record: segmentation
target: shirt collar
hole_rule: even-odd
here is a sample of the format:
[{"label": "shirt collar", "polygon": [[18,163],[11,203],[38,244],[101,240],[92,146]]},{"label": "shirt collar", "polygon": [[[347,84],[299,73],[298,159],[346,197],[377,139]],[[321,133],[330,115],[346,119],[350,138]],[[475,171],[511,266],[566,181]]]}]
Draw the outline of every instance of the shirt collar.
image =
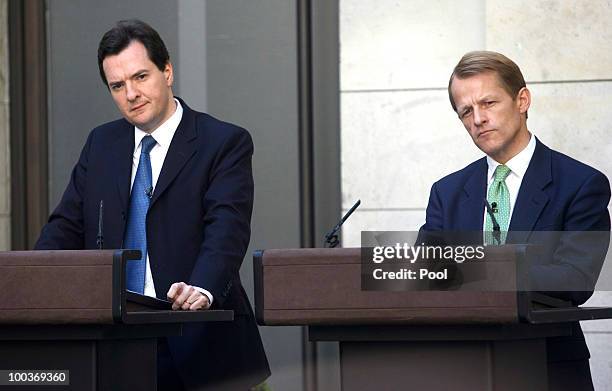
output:
[{"label": "shirt collar", "polygon": [[[530,133],[530,141],[524,149],[504,164],[511,170],[510,175],[516,175],[519,179],[523,178],[529,165],[531,159],[535,151],[536,143],[535,137]],[[488,180],[490,181],[494,176],[495,170],[500,164],[488,155],[486,158],[488,166]]]},{"label": "shirt collar", "polygon": [[176,130],[182,118],[183,109],[179,101],[175,97],[176,107],[175,111],[170,118],[169,118],[161,125],[150,134],[134,126],[135,136],[135,146],[138,147],[143,138],[148,135],[153,136],[156,142],[161,146],[167,148],[170,144]]}]

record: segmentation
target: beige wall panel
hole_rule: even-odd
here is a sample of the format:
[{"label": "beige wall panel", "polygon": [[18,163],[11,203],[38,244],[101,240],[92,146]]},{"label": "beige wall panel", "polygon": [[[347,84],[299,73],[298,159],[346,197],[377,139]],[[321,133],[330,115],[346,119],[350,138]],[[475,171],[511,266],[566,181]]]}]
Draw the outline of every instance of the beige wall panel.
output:
[{"label": "beige wall panel", "polygon": [[10,250],[10,216],[0,214],[0,251],[6,251]]},{"label": "beige wall panel", "polygon": [[[8,86],[9,80],[8,40],[8,4],[7,0],[0,0],[0,103],[9,103],[9,90]],[[3,122],[0,127],[4,125]]]},{"label": "beige wall panel", "polygon": [[608,0],[592,0],[576,1],[554,0],[533,1],[527,0],[491,0],[486,2],[486,49],[502,52],[515,61],[521,68],[527,80],[536,81],[563,80],[612,79],[612,28],[610,24],[612,17],[612,3]]},{"label": "beige wall panel", "polygon": [[9,150],[10,152],[9,137],[9,107],[8,103],[0,103],[0,214],[6,214],[10,213],[10,157]]},{"label": "beige wall panel", "polygon": [[436,180],[463,167],[483,155],[474,145],[449,104],[446,90],[434,91],[420,91],[361,93],[342,93],[341,98],[342,143],[341,157],[343,196],[343,208],[350,208],[356,199],[361,199],[363,208],[373,209],[388,208],[426,208],[431,186]]},{"label": "beige wall panel", "polygon": [[585,336],[591,354],[590,365],[595,391],[612,391],[612,355],[609,353],[612,352],[612,333],[587,333]]},{"label": "beige wall panel", "polygon": [[[417,231],[425,221],[425,209],[411,210],[375,210],[359,211],[359,208],[344,224],[342,230],[342,247],[360,247],[361,241],[361,231]],[[343,214],[347,211],[343,209]]]},{"label": "beige wall panel", "polygon": [[612,173],[612,82],[589,83],[538,84],[529,86],[532,92],[532,105],[529,112],[528,127],[542,141],[550,147],[588,164],[604,172],[610,180]]},{"label": "beige wall panel", "polygon": [[484,48],[485,41],[484,0],[467,0],[463,1],[441,0],[433,2],[425,0],[400,1],[392,0],[364,1],[360,0],[340,0],[341,90],[424,88],[425,87],[445,87],[453,67],[466,51]]}]

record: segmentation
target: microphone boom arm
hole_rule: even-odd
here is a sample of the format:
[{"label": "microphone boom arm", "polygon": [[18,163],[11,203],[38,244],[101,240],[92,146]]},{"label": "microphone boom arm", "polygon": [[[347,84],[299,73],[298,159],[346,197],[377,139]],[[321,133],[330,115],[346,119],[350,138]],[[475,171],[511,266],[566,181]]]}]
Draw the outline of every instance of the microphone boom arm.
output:
[{"label": "microphone boom arm", "polygon": [[361,203],[361,200],[358,200],[341,219],[338,223],[330,232],[325,235],[325,242],[328,248],[335,248],[339,243],[338,233],[340,229],[344,222],[345,222]]}]

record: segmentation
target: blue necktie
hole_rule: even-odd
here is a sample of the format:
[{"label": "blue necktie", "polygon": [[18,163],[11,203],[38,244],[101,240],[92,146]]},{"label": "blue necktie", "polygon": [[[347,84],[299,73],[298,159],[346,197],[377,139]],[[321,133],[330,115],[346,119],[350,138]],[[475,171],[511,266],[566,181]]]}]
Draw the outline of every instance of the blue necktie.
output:
[{"label": "blue necktie", "polygon": [[141,251],[142,257],[140,260],[132,260],[127,263],[127,289],[139,293],[144,293],[144,287],[146,264],[147,249],[146,228],[146,217],[152,193],[152,174],[149,154],[156,142],[152,136],[148,135],[141,140],[141,152],[138,166],[131,192],[127,226],[124,241],[124,248],[129,249],[137,249]]}]

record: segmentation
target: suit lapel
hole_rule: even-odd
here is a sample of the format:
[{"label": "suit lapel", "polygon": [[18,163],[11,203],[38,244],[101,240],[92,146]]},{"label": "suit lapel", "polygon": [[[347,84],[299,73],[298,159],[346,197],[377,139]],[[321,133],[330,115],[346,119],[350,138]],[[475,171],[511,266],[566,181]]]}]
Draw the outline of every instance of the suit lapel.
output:
[{"label": "suit lapel", "polygon": [[508,242],[519,243],[526,243],[540,216],[544,208],[549,201],[549,197],[544,190],[546,186],[552,182],[551,165],[551,151],[536,138],[536,147],[532,158],[521,184],[513,211],[509,231],[515,231],[509,235]]},{"label": "suit lapel", "polygon": [[196,114],[179,98],[178,98],[183,108],[183,116],[175,133],[166,156],[150,203],[150,208],[154,205],[156,201],[172,182],[186,163],[196,151],[196,143],[192,142],[197,138],[195,118]]},{"label": "suit lapel", "polygon": [[123,121],[121,126],[125,128],[120,131],[120,135],[112,149],[112,156],[109,163],[111,167],[110,172],[115,174],[117,189],[119,194],[120,204],[125,213],[128,208],[129,197],[131,178],[131,173],[133,164],[134,142],[134,127],[126,121]]},{"label": "suit lapel", "polygon": [[484,211],[484,202],[486,190],[486,180],[487,170],[486,157],[478,161],[475,169],[464,185],[464,197],[460,204],[459,210],[457,211],[461,229],[472,231],[482,231]]}]

